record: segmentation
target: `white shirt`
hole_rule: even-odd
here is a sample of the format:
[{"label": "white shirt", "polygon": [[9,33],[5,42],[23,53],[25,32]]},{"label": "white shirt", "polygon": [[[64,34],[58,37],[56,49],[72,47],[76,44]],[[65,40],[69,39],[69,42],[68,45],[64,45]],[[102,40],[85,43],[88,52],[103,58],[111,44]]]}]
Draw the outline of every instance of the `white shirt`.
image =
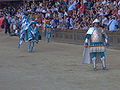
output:
[{"label": "white shirt", "polygon": [[36,12],[41,12],[41,10],[42,9],[38,8],[37,7]]},{"label": "white shirt", "polygon": [[105,0],[101,3],[105,5],[107,2],[106,0]]},{"label": "white shirt", "polygon": [[118,21],[114,19],[113,19],[111,20],[110,20],[108,24],[109,26],[109,31],[114,31],[115,29],[115,25],[118,25]]},{"label": "white shirt", "polygon": [[120,15],[120,10],[118,10],[118,15]]},{"label": "white shirt", "polygon": [[46,13],[46,16],[44,17],[50,17],[50,13]]},{"label": "white shirt", "polygon": [[120,1],[119,0],[118,5],[120,5]]},{"label": "white shirt", "polygon": [[108,19],[106,17],[102,19],[102,24],[108,25],[106,24],[108,24]]},{"label": "white shirt", "polygon": [[65,11],[64,16],[68,16],[68,13],[66,12]]},{"label": "white shirt", "polygon": [[75,0],[74,3],[71,5],[70,5],[68,9],[69,11],[75,9],[77,7],[75,6],[77,3]]},{"label": "white shirt", "polygon": [[87,3],[87,0],[83,0],[83,3]]}]

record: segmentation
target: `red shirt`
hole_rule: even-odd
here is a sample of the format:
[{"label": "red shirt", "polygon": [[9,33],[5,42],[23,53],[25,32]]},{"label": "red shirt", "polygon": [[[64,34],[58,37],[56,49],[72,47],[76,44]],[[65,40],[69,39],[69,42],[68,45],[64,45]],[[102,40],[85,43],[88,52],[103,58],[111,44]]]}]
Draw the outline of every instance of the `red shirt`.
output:
[{"label": "red shirt", "polygon": [[84,13],[84,7],[85,9],[84,5],[81,5],[80,9],[80,13]]},{"label": "red shirt", "polygon": [[1,32],[1,27],[3,19],[1,16],[0,21],[0,30]]}]

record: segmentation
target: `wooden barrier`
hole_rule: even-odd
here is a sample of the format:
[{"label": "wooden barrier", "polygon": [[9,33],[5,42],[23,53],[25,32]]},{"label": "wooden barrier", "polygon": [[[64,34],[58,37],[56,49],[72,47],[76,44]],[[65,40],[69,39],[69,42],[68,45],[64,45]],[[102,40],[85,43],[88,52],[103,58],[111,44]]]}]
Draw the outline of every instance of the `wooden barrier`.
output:
[{"label": "wooden barrier", "polygon": [[[85,35],[87,31],[88,30],[80,30],[76,29],[72,30],[68,29],[55,29],[54,31],[53,29],[54,41],[59,42],[63,42],[77,44],[82,44],[80,45],[84,44],[85,36]],[[109,42],[112,46],[112,48],[120,49],[120,31],[115,31],[109,32],[111,31],[106,31],[107,34],[109,38],[108,42],[109,40]]]}]

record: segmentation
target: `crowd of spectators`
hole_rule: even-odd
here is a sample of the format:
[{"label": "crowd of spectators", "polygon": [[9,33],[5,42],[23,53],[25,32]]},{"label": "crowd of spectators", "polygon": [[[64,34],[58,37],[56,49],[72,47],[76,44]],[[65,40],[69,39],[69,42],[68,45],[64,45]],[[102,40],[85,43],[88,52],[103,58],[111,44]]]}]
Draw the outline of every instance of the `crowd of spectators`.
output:
[{"label": "crowd of spectators", "polygon": [[30,17],[30,19],[36,20],[37,22],[41,24],[44,23],[45,19],[49,19],[50,21],[51,26],[54,28],[59,28],[63,29],[67,28],[72,29],[87,29],[92,26],[92,24],[93,20],[97,18],[101,21],[101,26],[106,29],[104,30],[115,31],[120,30],[120,1],[118,0],[61,0],[57,1],[55,0],[51,0],[47,1],[43,0],[43,2],[35,2],[31,3],[27,2],[23,5],[20,5],[16,7],[8,7],[1,10],[0,15],[4,15],[10,25],[8,25],[11,30],[12,31],[16,31],[13,29],[19,28],[20,23],[19,22],[20,16],[20,12],[23,11]]}]

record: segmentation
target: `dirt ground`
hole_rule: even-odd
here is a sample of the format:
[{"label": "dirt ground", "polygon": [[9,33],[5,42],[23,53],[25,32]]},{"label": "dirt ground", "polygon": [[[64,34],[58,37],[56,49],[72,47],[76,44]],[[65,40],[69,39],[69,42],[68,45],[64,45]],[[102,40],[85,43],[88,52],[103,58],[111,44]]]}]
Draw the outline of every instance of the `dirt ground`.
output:
[{"label": "dirt ground", "polygon": [[[81,62],[83,47],[79,45],[60,43],[58,43],[52,42],[48,44],[43,41],[43,40],[37,45],[36,50],[32,53],[28,53],[26,44],[23,44],[21,48],[19,49],[17,48],[18,38],[16,37],[11,37],[2,33],[0,33],[0,90],[120,90],[120,50],[118,50],[108,49],[106,53],[107,57],[107,65],[109,69],[108,71],[99,70],[95,72],[96,71],[92,71],[91,65],[83,65]],[[98,64],[98,69],[100,69],[102,65]]]}]

